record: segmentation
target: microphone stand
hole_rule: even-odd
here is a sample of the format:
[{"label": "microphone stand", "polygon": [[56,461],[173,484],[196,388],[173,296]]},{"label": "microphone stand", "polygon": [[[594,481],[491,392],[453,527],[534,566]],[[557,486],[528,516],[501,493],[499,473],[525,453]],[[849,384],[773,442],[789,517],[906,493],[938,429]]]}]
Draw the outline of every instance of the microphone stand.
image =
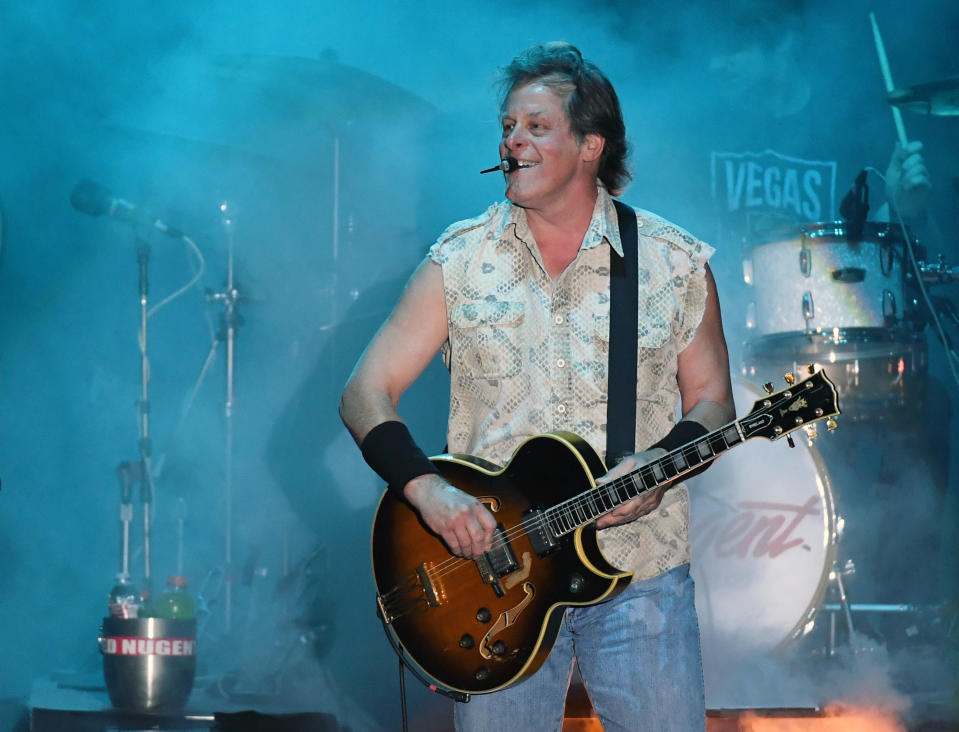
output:
[{"label": "microphone stand", "polygon": [[236,305],[239,295],[234,278],[234,213],[230,204],[224,201],[220,206],[223,224],[227,239],[227,277],[224,289],[220,292],[207,292],[207,301],[223,303],[224,309],[221,322],[222,327],[217,337],[226,344],[226,379],[224,408],[225,430],[224,463],[224,629],[227,634],[231,631],[232,619],[232,609],[233,569],[232,564],[233,546],[232,525],[233,481],[233,410],[235,402],[235,350],[236,328],[243,322],[237,313]]},{"label": "microphone stand", "polygon": [[152,595],[151,550],[151,510],[154,494],[152,467],[152,446],[149,423],[150,410],[149,389],[149,370],[147,329],[148,317],[148,271],[150,256],[150,244],[137,236],[136,256],[138,264],[139,274],[140,329],[139,337],[141,386],[138,407],[138,445],[140,466],[141,500],[143,505],[144,589]]},{"label": "microphone stand", "polygon": [[128,581],[130,578],[130,549],[131,527],[133,516],[132,485],[134,481],[134,473],[129,462],[124,461],[117,466],[116,473],[120,484],[121,492],[120,519],[122,528],[121,543],[121,573]]}]

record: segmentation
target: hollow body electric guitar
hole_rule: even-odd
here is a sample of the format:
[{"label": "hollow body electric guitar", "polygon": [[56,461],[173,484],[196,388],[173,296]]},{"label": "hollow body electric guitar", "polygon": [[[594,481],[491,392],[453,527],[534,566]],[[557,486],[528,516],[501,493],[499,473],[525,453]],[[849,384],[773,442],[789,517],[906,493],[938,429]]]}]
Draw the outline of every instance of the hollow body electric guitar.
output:
[{"label": "hollow body electric guitar", "polygon": [[835,387],[821,370],[798,383],[787,374],[788,388],[761,398],[745,416],[619,478],[597,486],[594,480],[607,472],[602,460],[586,442],[572,433],[559,432],[533,437],[521,445],[503,469],[467,455],[443,455],[431,458],[445,480],[486,504],[498,521],[491,550],[475,560],[452,556],[443,542],[422,523],[416,510],[390,492],[385,492],[375,515],[372,533],[372,561],[379,613],[388,630],[417,665],[441,686],[469,695],[499,690],[533,673],[544,663],[553,645],[566,607],[592,605],[613,596],[627,586],[632,576],[613,567],[603,556],[597,542],[595,519],[637,496],[680,478],[753,436],[775,440],[805,426],[813,437],[811,423],[828,417],[830,430],[839,411]]}]

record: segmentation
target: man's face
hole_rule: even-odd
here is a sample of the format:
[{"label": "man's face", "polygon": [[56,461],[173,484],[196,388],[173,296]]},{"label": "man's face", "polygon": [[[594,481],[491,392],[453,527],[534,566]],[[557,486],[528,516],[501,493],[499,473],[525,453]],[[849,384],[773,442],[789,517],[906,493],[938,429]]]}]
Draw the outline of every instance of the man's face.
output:
[{"label": "man's face", "polygon": [[585,179],[592,185],[596,172],[584,163],[580,145],[572,131],[564,107],[564,100],[547,86],[535,82],[515,89],[508,98],[502,118],[502,136],[499,148],[501,159],[509,156],[533,165],[506,174],[506,198],[523,208],[544,209],[552,205],[562,205],[569,195],[579,192]]}]

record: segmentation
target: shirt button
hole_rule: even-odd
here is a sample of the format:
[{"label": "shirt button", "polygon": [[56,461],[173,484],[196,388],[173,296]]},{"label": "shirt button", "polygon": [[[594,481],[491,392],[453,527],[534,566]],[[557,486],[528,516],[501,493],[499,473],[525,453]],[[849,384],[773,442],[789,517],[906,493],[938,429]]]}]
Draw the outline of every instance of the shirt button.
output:
[{"label": "shirt button", "polygon": [[566,410],[566,406],[563,404],[561,404],[557,406],[556,411],[561,414],[565,414]]},{"label": "shirt button", "polygon": [[556,315],[554,318],[554,323],[559,324],[563,324],[565,320],[564,316],[560,315]]},{"label": "shirt button", "polygon": [[561,368],[565,367],[566,363],[564,359],[563,358],[559,358],[556,362],[557,367]]}]

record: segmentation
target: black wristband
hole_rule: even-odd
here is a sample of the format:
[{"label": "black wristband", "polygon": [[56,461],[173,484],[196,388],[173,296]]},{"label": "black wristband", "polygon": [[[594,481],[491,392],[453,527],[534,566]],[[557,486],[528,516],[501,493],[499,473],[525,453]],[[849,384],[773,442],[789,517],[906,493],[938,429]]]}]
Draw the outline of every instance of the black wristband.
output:
[{"label": "black wristband", "polygon": [[673,426],[669,433],[656,443],[651,446],[651,448],[659,447],[664,449],[668,452],[687,444],[700,437],[708,434],[709,430],[699,423],[691,420],[681,420]]},{"label": "black wristband", "polygon": [[438,469],[415,443],[406,425],[398,421],[388,421],[375,426],[366,436],[359,447],[367,464],[388,484],[389,489],[402,498],[405,485],[413,478],[426,474],[439,474]]}]

